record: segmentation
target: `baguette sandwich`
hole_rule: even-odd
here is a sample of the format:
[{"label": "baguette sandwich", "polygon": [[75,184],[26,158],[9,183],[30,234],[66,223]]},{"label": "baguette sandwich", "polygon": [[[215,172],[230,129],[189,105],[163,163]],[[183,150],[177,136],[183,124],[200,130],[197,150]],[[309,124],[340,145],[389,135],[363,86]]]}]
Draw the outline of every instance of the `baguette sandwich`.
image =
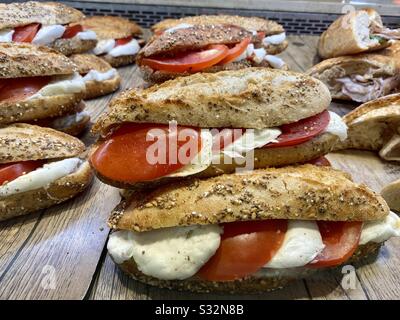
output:
[{"label": "baguette sandwich", "polygon": [[137,63],[143,72],[145,80],[151,83],[159,83],[180,76],[184,76],[197,72],[215,72],[223,70],[235,70],[253,66],[261,66],[282,69],[288,69],[283,60],[275,55],[285,49],[288,45],[283,27],[276,22],[254,17],[222,16],[206,16],[188,17],[180,19],[163,21],[153,26],[153,31],[156,33],[139,53],[137,59]]},{"label": "baguette sandwich", "polygon": [[390,29],[384,26],[380,15],[373,9],[369,8],[350,12],[340,17],[330,25],[328,29],[321,35],[318,45],[318,51],[320,56],[325,59],[335,57],[373,51],[381,49],[390,46],[392,40],[400,39],[400,29]]},{"label": "baguette sandwich", "polygon": [[347,149],[351,148],[356,149],[375,151],[379,151],[379,155],[386,160],[393,160],[400,161],[400,94],[393,94],[363,104],[344,116],[343,120],[348,127],[348,138],[335,144],[335,150]]},{"label": "baguette sandwich", "polygon": [[50,126],[56,122],[56,128],[66,132],[70,132],[79,128],[83,129],[89,120],[89,116],[83,111],[84,105],[81,101],[85,91],[85,82],[76,70],[76,66],[65,56],[47,47],[40,47],[25,43],[0,43],[0,124],[7,124],[17,122],[31,122],[39,125]]},{"label": "baguette sandwich", "polygon": [[93,132],[101,134],[101,139],[92,148],[90,161],[98,177],[106,183],[126,189],[148,187],[189,177],[208,177],[241,170],[306,162],[328,153],[336,142],[346,138],[347,127],[336,113],[326,111],[331,100],[328,90],[322,82],[304,74],[266,68],[249,68],[235,71],[223,71],[216,73],[201,73],[175,79],[147,89],[134,89],[123,93],[112,101],[108,112],[102,115],[93,127]]},{"label": "baguette sandwich", "polygon": [[92,52],[107,61],[111,66],[116,67],[127,65],[135,62],[136,55],[139,51],[143,41],[141,38],[142,30],[137,24],[125,18],[110,16],[92,16],[94,17],[89,17],[79,22],[83,26],[85,30],[92,30],[97,34],[98,42]]},{"label": "baguette sandwich", "polygon": [[47,46],[53,48],[66,55],[84,52],[94,48],[97,42],[96,34],[91,31],[86,31],[76,22],[83,19],[84,15],[79,11],[64,4],[56,2],[44,2],[28,1],[28,2],[4,4],[0,4],[0,42],[24,42],[42,46]]},{"label": "baguette sandwich", "polygon": [[121,79],[117,70],[104,60],[92,54],[77,54],[71,56],[70,59],[76,64],[79,73],[84,79],[86,88],[83,99],[90,99],[109,94],[119,89]]},{"label": "baguette sandwich", "polygon": [[358,261],[377,252],[382,243],[392,237],[400,236],[400,218],[390,211],[383,198],[366,187],[352,182],[348,175],[332,168],[309,165],[304,166],[265,169],[239,174],[224,175],[204,180],[193,179],[163,187],[145,193],[136,191],[130,198],[123,200],[112,214],[108,224],[116,231],[111,233],[107,246],[109,254],[117,265],[130,276],[144,283],[158,287],[199,292],[221,292],[238,293],[267,291],[279,288],[291,281],[319,271]]},{"label": "baguette sandwich", "polygon": [[79,157],[85,148],[84,144],[76,138],[55,130],[27,124],[12,124],[0,128],[0,221],[27,214],[34,211],[50,207],[73,197],[84,190],[92,180],[92,174],[89,163]]},{"label": "baguette sandwich", "polygon": [[397,91],[400,89],[400,57],[396,58],[379,54],[369,54],[367,53],[328,59],[321,62],[309,69],[307,73],[312,76],[319,79],[327,85],[334,99],[346,100],[350,100],[358,102],[365,102],[376,99]]}]

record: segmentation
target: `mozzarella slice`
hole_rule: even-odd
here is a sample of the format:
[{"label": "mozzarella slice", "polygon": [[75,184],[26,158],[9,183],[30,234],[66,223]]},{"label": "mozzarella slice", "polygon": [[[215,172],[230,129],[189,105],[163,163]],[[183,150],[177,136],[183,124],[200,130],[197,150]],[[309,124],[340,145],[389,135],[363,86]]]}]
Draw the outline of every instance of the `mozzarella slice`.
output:
[{"label": "mozzarella slice", "polygon": [[277,69],[282,69],[285,64],[285,62],[280,58],[276,56],[272,55],[266,55],[264,59],[274,68]]},{"label": "mozzarella slice", "polygon": [[44,166],[19,177],[12,181],[0,187],[0,196],[3,197],[11,195],[38,189],[46,186],[55,181],[76,171],[79,166],[82,162],[82,160],[78,158],[70,158],[59,161],[46,164]]},{"label": "mozzarella slice", "polygon": [[12,29],[5,29],[0,31],[0,42],[12,42],[12,37],[14,33],[14,30]]},{"label": "mozzarella slice", "polygon": [[84,31],[78,32],[76,36],[80,39],[83,40],[96,40],[97,38],[97,36],[95,32],[91,30],[86,30]]},{"label": "mozzarella slice", "polygon": [[56,39],[61,38],[64,33],[66,28],[64,26],[60,25],[51,25],[47,26],[42,26],[37,33],[32,41],[33,44],[38,45],[48,45],[54,42]]},{"label": "mozzarella slice", "polygon": [[304,266],[313,260],[324,248],[324,247],[317,223],[313,221],[290,220],[288,223],[288,228],[282,245],[273,257],[263,268],[291,268]]},{"label": "mozzarella slice", "polygon": [[55,77],[50,83],[42,88],[36,93],[27,99],[29,100],[37,98],[40,98],[44,96],[52,96],[56,95],[77,93],[81,92],[85,90],[85,83],[82,77],[77,73],[75,73],[72,75]]},{"label": "mozzarella slice", "polygon": [[285,32],[282,33],[265,37],[262,41],[263,45],[266,46],[270,45],[270,44],[274,45],[278,45],[284,42],[286,38],[286,36]]},{"label": "mozzarella slice", "polygon": [[199,226],[194,226],[165,228],[146,232],[122,231],[111,233],[107,247],[110,254],[117,263],[121,263],[131,258],[133,258],[139,270],[143,273],[149,276],[164,280],[181,280],[186,279],[196,274],[201,267],[214,255],[220,244],[220,235],[223,229],[217,225],[205,225]]},{"label": "mozzarella slice", "polygon": [[112,50],[115,46],[115,40],[113,39],[105,39],[107,40],[102,40],[98,41],[96,46],[93,50],[93,52],[95,55],[99,55],[107,53]]},{"label": "mozzarella slice", "polygon": [[388,216],[384,219],[379,221],[373,221],[364,223],[363,226],[359,244],[362,245],[371,242],[380,243],[385,241],[392,237],[400,237],[400,217],[391,211]]},{"label": "mozzarella slice", "polygon": [[118,74],[116,69],[112,68],[104,72],[102,72],[95,70],[90,70],[83,78],[84,81],[86,82],[91,81],[95,81],[99,82],[109,80],[115,78]]},{"label": "mozzarella slice", "polygon": [[126,44],[117,46],[108,52],[109,55],[113,57],[118,57],[120,56],[133,55],[140,51],[140,46],[137,41],[136,39],[132,39],[131,41]]},{"label": "mozzarella slice", "polygon": [[324,131],[332,134],[338,136],[341,141],[343,141],[347,139],[347,131],[348,127],[340,116],[333,112],[329,111],[330,116],[330,120],[328,125]]},{"label": "mozzarella slice", "polygon": [[185,23],[180,23],[182,24],[179,24],[164,31],[167,33],[170,33],[175,31],[176,30],[189,28],[194,26],[193,25]]},{"label": "mozzarella slice", "polygon": [[266,55],[266,50],[263,48],[258,48],[253,50],[254,57],[253,58],[254,62],[259,63],[261,63],[265,57]]}]

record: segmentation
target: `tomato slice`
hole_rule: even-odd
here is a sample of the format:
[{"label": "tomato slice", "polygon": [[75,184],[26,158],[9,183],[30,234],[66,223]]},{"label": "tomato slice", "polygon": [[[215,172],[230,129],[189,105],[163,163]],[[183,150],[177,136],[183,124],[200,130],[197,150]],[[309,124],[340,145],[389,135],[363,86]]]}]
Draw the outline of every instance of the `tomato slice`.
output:
[{"label": "tomato slice", "polygon": [[67,39],[72,38],[77,35],[77,33],[84,31],[82,25],[76,24],[77,25],[68,26],[67,25],[63,35],[62,36],[63,39]]},{"label": "tomato slice", "polygon": [[264,266],[275,254],[282,245],[287,228],[287,220],[277,220],[272,220],[235,222],[224,224],[224,232],[221,238],[220,246],[213,257],[201,268],[197,274],[203,279],[211,281],[226,281],[238,279],[254,273]]},{"label": "tomato slice", "polygon": [[30,172],[42,166],[44,162],[40,160],[35,160],[37,161],[27,161],[15,163],[1,164],[0,165],[0,185],[2,185],[7,182],[10,182],[22,175]]},{"label": "tomato slice", "polygon": [[312,164],[318,166],[331,166],[331,164],[330,162],[326,157],[322,156],[318,158],[317,158],[307,162],[307,163]]},{"label": "tomato slice", "polygon": [[32,77],[9,79],[5,80],[1,80],[0,91],[0,102],[10,102],[23,101],[37,92],[51,81],[51,77],[45,76],[43,77]]},{"label": "tomato slice", "polygon": [[15,28],[14,31],[12,38],[13,42],[31,42],[34,38],[40,28],[40,24],[38,23],[33,23],[31,24]]},{"label": "tomato slice", "polygon": [[133,38],[134,37],[130,36],[125,38],[116,39],[116,43],[115,46],[118,46],[126,44],[130,42]]},{"label": "tomato slice", "polygon": [[[201,148],[200,130],[187,127],[178,126],[176,130],[169,130],[168,125],[162,125],[146,124],[142,125],[130,124],[125,124],[118,129],[112,136],[100,145],[91,158],[91,162],[94,167],[101,175],[113,180],[125,182],[136,182],[156,179],[171,173],[181,168],[192,160]],[[160,136],[152,141],[147,141],[148,132],[152,129],[158,129]]]},{"label": "tomato slice", "polygon": [[229,51],[228,47],[224,45],[210,45],[206,50],[183,53],[176,56],[172,58],[158,57],[150,58],[144,58],[141,64],[146,65],[155,70],[159,70],[171,72],[196,72],[205,69],[214,65],[218,63],[228,55]]},{"label": "tomato slice", "polygon": [[322,238],[322,240],[325,245],[324,249],[308,266],[313,268],[334,266],[339,265],[348,260],[354,253],[358,246],[362,228],[362,222],[348,222],[326,221],[317,221]]},{"label": "tomato slice", "polygon": [[280,128],[282,133],[277,139],[278,142],[274,143],[269,143],[262,148],[270,148],[291,146],[300,144],[312,139],[314,137],[321,133],[328,126],[330,119],[329,112],[326,110],[321,113],[311,117],[304,119],[298,121],[294,123],[282,125]]},{"label": "tomato slice", "polygon": [[219,62],[219,64],[224,65],[222,64],[227,64],[231,62],[241,55],[247,48],[248,45],[250,44],[251,40],[250,38],[246,38],[241,42],[237,44],[232,48],[230,48],[228,54],[224,59]]}]

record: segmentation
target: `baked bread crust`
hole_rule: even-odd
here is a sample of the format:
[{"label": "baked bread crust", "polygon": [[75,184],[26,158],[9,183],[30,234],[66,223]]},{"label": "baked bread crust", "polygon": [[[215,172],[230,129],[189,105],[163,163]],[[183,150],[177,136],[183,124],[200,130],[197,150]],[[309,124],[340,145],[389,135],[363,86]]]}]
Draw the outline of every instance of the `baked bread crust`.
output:
[{"label": "baked bread crust", "polygon": [[134,55],[126,55],[115,57],[112,56],[108,54],[104,55],[99,56],[111,65],[111,66],[116,68],[131,64],[134,64],[136,60],[136,54]]},{"label": "baked bread crust", "polygon": [[63,25],[78,21],[84,18],[83,13],[73,8],[58,2],[43,2],[30,1],[26,2],[5,4],[1,2],[0,6],[0,29],[12,28],[27,25],[33,23],[39,23],[45,25],[59,24]]},{"label": "baked bread crust", "polygon": [[232,71],[223,71],[215,73],[199,73],[165,82],[160,85],[155,85],[147,89],[133,89],[124,92],[111,102],[108,113],[101,116],[93,128],[94,132],[105,134],[109,132],[110,127],[126,122],[145,123],[167,123],[172,120],[176,120],[179,125],[186,125],[199,127],[218,128],[236,127],[241,128],[268,128],[294,122],[319,113],[328,108],[330,101],[330,94],[326,86],[318,80],[303,74],[266,68],[247,68],[242,70]]},{"label": "baked bread crust", "polygon": [[112,66],[103,59],[93,54],[74,54],[69,57],[73,62],[74,62],[77,67],[77,71],[82,75],[87,73],[91,70],[96,70],[100,72],[105,72],[113,68],[112,67]]},{"label": "baked bread crust", "polygon": [[99,97],[114,92],[119,88],[121,81],[121,79],[119,75],[112,79],[99,82],[97,81],[89,81],[85,82],[86,86],[86,90],[84,95],[84,99],[87,100]]},{"label": "baked bread crust", "polygon": [[67,57],[56,51],[46,47],[40,47],[26,43],[0,43],[0,78],[15,78],[41,76],[64,75],[71,74],[76,71],[76,67]]},{"label": "baked bread crust", "polygon": [[[215,281],[207,281],[194,277],[183,280],[162,280],[146,275],[139,271],[134,260],[131,259],[120,264],[117,264],[120,269],[134,279],[146,284],[158,287],[181,291],[188,291],[200,293],[210,293],[243,294],[247,293],[252,294],[260,293],[275,290],[283,287],[293,281],[319,273],[331,268],[315,269],[307,268],[283,269],[271,269],[269,276],[259,277],[251,276],[240,280],[219,282]],[[380,243],[369,243],[359,247],[350,259],[344,264],[359,263],[368,258],[373,258],[378,252],[382,244]]]},{"label": "baked bread crust", "polygon": [[77,156],[85,150],[85,145],[78,139],[61,132],[51,129],[29,124],[17,123],[0,128],[0,163],[6,163],[33,160],[64,158]]},{"label": "baked bread crust", "polygon": [[140,27],[134,22],[127,19],[121,17],[109,16],[94,16],[88,17],[78,23],[82,25],[93,31],[97,33],[98,40],[113,39],[118,39],[125,38],[131,36],[141,35],[142,31]]},{"label": "baked bread crust", "polygon": [[58,39],[53,43],[51,47],[56,50],[67,56],[71,55],[72,54],[76,54],[86,52],[94,48],[95,48],[96,44],[97,44],[97,40],[84,40],[80,39],[77,37],[72,37],[74,38],[64,39]]},{"label": "baked bread crust", "polygon": [[61,203],[75,196],[83,191],[91,182],[93,175],[87,161],[85,161],[78,169],[77,171],[54,181],[46,187],[4,197],[0,197],[0,221],[9,219],[23,215]]},{"label": "baked bread crust", "polygon": [[141,232],[155,229],[180,226],[214,224],[237,221],[276,219],[320,220],[337,221],[363,221],[384,219],[389,213],[389,208],[383,198],[364,185],[353,183],[348,174],[329,167],[322,167],[309,165],[278,168],[271,168],[236,174],[223,175],[204,180],[192,179],[165,186],[149,191],[133,193],[131,198],[123,200],[114,210],[109,220],[110,227],[114,229],[133,230]]}]

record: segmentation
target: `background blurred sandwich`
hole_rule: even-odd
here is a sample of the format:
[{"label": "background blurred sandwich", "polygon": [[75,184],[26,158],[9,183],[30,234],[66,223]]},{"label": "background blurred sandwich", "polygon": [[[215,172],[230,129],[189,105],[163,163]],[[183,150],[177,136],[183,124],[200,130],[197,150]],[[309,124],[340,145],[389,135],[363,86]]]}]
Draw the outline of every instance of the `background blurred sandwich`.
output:
[{"label": "background blurred sandwich", "polygon": [[27,124],[13,124],[0,128],[0,221],[22,215],[57,204],[75,196],[88,186],[92,178],[92,174],[88,162],[78,156],[85,150],[84,144],[76,138],[55,130]]},{"label": "background blurred sandwich", "polygon": [[96,34],[91,31],[84,31],[81,24],[76,24],[76,22],[83,19],[84,15],[79,11],[62,3],[54,2],[42,2],[30,1],[20,3],[0,4],[0,42],[25,42],[53,48],[66,55],[84,52],[94,48],[97,42]]}]

